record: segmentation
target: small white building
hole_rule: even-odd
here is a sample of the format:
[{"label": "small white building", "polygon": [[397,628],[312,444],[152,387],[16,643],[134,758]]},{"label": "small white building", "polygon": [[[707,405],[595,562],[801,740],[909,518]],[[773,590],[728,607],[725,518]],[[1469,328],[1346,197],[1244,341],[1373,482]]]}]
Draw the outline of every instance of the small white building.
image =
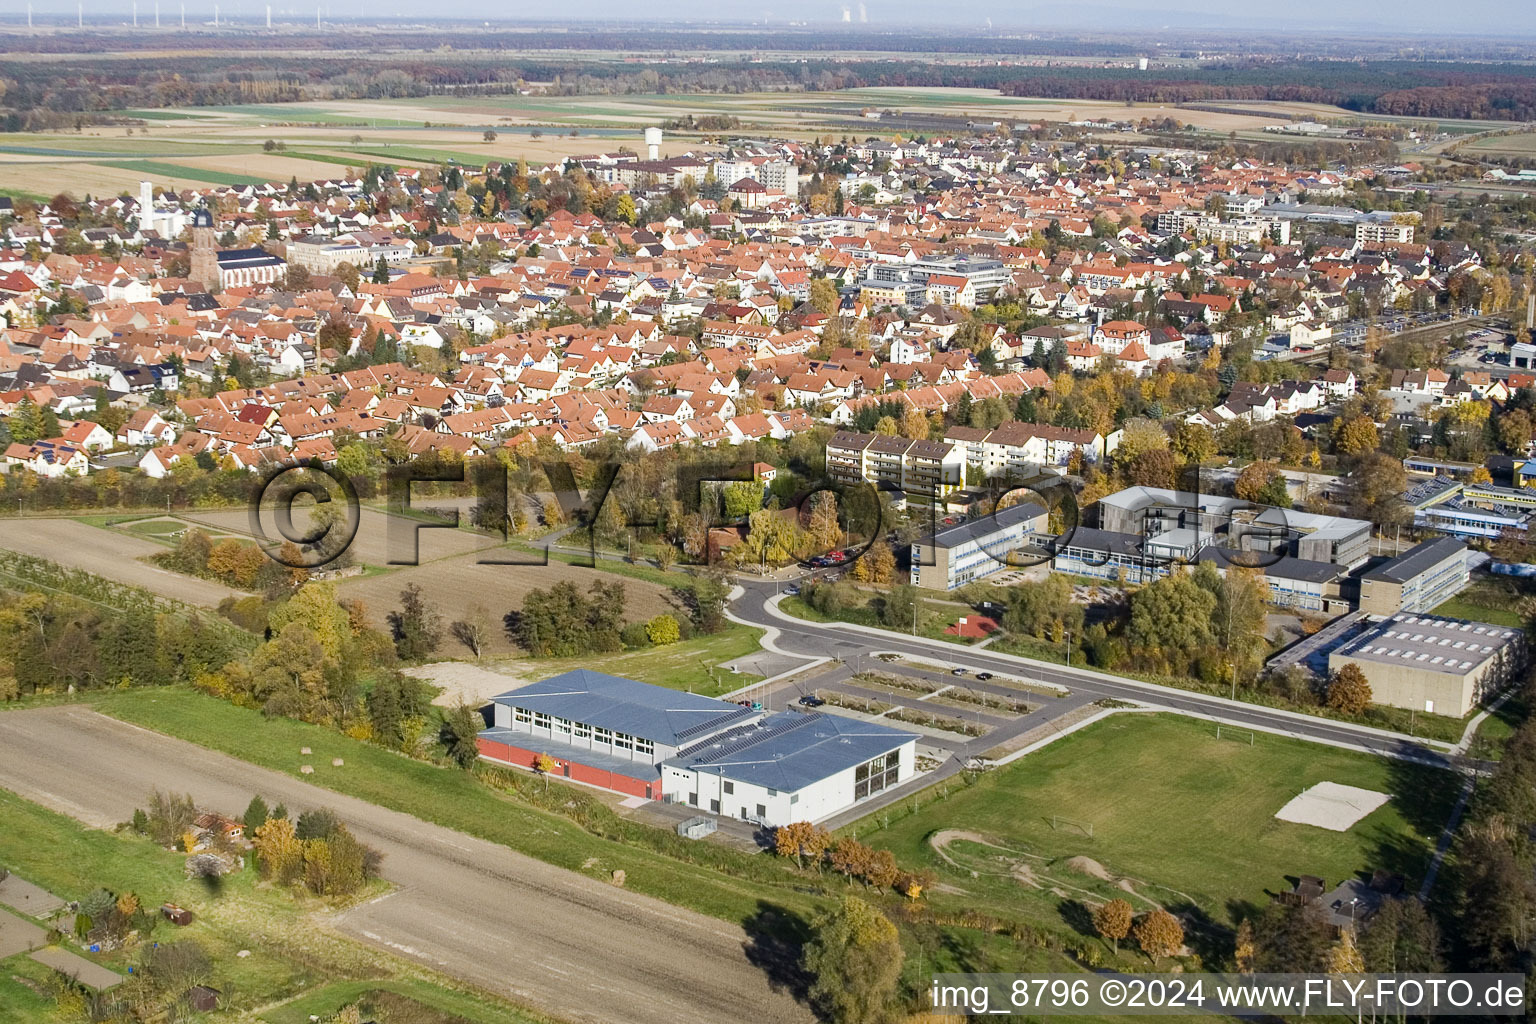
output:
[{"label": "small white building", "polygon": [[819,821],[908,780],[914,774],[916,735],[875,723],[832,715],[784,711],[690,747],[662,764],[663,799],[669,802],[684,803],[713,813],[774,827],[798,821]]}]

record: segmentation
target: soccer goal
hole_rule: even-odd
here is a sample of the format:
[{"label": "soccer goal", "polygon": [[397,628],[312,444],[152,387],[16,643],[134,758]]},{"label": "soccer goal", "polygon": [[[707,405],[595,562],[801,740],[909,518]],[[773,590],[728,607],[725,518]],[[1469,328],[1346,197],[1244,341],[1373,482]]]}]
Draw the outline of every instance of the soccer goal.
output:
[{"label": "soccer goal", "polygon": [[1228,726],[1224,726],[1218,723],[1216,727],[1216,739],[1226,739],[1236,742],[1245,743],[1250,746],[1254,746],[1255,736],[1254,731]]},{"label": "soccer goal", "polygon": [[1064,828],[1076,830],[1089,838],[1093,838],[1094,834],[1093,822],[1080,820],[1056,815],[1050,817],[1052,830],[1060,830]]}]

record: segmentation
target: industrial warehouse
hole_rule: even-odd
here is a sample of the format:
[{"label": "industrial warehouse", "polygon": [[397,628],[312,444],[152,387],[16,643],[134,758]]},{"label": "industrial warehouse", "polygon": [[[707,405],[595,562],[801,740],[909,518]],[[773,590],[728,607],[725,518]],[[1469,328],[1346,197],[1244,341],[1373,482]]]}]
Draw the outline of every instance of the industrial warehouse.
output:
[{"label": "industrial warehouse", "polygon": [[769,826],[820,820],[913,777],[917,735],[860,720],[805,711],[768,712],[579,668],[493,697],[490,726],[478,734],[481,757],[526,768],[536,767],[541,756],[551,758],[560,776],[637,798],[687,804],[709,812]]}]

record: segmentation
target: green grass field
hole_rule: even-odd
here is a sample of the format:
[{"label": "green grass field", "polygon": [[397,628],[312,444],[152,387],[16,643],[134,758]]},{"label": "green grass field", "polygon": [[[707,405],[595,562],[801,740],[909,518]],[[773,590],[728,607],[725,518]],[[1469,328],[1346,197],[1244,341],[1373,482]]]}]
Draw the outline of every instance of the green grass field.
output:
[{"label": "green grass field", "polygon": [[[1172,716],[1135,713],[1112,716],[969,785],[952,782],[946,798],[929,791],[926,806],[893,808],[886,828],[879,813],[852,826],[862,840],[892,851],[902,863],[926,863],[969,901],[1058,923],[1070,912],[1065,905],[1079,898],[1092,902],[1124,893],[1117,882],[1125,878],[1144,899],[1175,908],[1191,908],[1217,926],[1229,926],[1302,874],[1320,875],[1332,886],[1347,877],[1380,869],[1401,873],[1415,888],[1450,809],[1458,779],[1449,773],[1261,733],[1218,739],[1211,724]],[[1323,780],[1394,794],[1394,799],[1343,833],[1276,820],[1273,815],[1293,796]],[[946,828],[977,834],[950,842],[947,853],[961,866],[947,863],[930,839]],[[1033,884],[1009,874],[1009,865],[1034,878]],[[1097,867],[1072,858],[1092,858],[1107,877],[1095,877]]]},{"label": "green grass field", "polygon": [[1526,627],[1526,622],[1517,609],[1522,598],[1536,593],[1536,583],[1519,577],[1480,574],[1473,577],[1472,582],[1457,596],[1435,608],[1432,614],[1464,619],[1519,629]]},{"label": "green grass field", "polygon": [[[789,615],[815,622],[843,621],[874,627],[882,627],[876,603],[879,594],[861,590],[855,592],[857,602],[844,609],[841,614],[835,617],[824,615],[798,596],[785,597],[779,604],[780,609]],[[945,633],[945,628],[954,624],[960,616],[975,613],[954,603],[925,597],[921,599],[916,632],[918,636],[969,647],[974,641]],[[911,633],[911,629],[903,629],[896,632]]]},{"label": "green grass field", "polygon": [[759,651],[760,629],[732,623],[719,633],[669,645],[611,654],[521,661],[509,666],[525,674],[552,675],[578,668],[587,668],[706,696],[719,696],[760,680],[762,676],[732,671],[727,665]]},{"label": "green grass field", "polygon": [[1456,598],[1439,605],[1433,610],[1433,614],[1482,622],[1514,628],[1521,628],[1525,623],[1519,614],[1507,608],[1491,607]]},{"label": "green grass field", "polygon": [[242,186],[267,184],[269,178],[210,170],[154,160],[110,160],[97,162],[103,166],[129,170],[147,176],[160,176],[201,181],[211,185]]}]

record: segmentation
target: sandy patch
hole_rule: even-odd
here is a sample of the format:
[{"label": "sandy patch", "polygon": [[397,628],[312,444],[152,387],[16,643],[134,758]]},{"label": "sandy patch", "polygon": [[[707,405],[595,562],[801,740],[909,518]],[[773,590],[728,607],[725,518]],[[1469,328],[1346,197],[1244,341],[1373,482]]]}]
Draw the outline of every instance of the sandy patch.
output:
[{"label": "sandy patch", "polygon": [[1311,787],[1291,800],[1274,815],[1277,819],[1319,827],[1334,831],[1344,832],[1388,801],[1388,794],[1330,782],[1321,782]]},{"label": "sandy patch", "polygon": [[1070,869],[1097,879],[1105,881],[1112,881],[1112,876],[1103,865],[1091,858],[1084,856],[1075,856],[1065,861],[1065,866]]},{"label": "sandy patch", "polygon": [[411,674],[427,681],[442,690],[432,703],[449,708],[462,702],[476,707],[487,703],[491,698],[532,681],[520,675],[493,670],[482,666],[461,662],[441,662],[417,667],[407,670]]}]

